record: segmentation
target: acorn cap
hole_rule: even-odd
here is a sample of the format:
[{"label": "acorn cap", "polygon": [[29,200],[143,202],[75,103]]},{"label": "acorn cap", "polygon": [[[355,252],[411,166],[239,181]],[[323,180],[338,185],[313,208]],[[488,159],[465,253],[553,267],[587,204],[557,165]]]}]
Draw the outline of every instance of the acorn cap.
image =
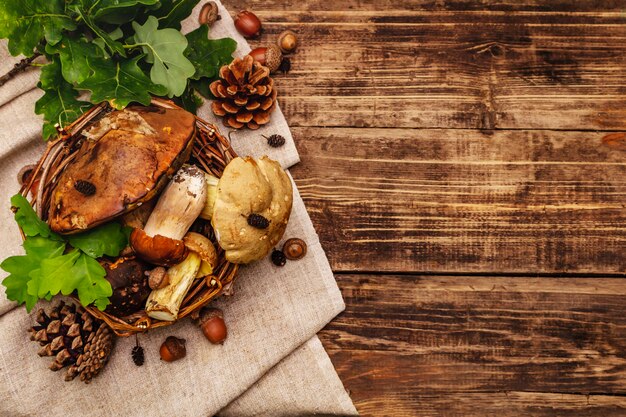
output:
[{"label": "acorn cap", "polygon": [[277,44],[281,50],[282,53],[287,54],[293,52],[297,47],[297,35],[292,30],[287,30],[282,32],[279,36],[277,40]]},{"label": "acorn cap", "polygon": [[269,68],[270,72],[275,72],[279,67],[282,61],[282,53],[280,49],[277,45],[268,45],[266,52],[266,58],[265,65]]}]

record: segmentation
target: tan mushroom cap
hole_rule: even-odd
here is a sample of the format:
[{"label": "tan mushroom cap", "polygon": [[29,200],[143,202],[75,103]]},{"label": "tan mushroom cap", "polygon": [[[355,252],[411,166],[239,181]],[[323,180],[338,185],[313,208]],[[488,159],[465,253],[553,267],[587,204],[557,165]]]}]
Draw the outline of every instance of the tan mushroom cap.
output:
[{"label": "tan mushroom cap", "polygon": [[[250,157],[233,159],[226,167],[217,187],[217,196],[213,213],[212,222],[219,244],[225,251],[225,256],[228,261],[243,264],[262,259],[282,238],[288,222],[293,202],[292,185],[288,176],[277,162],[265,156],[257,160]],[[270,221],[269,228],[261,229],[250,226],[247,221],[247,216],[253,213],[261,215]]]},{"label": "tan mushroom cap", "polygon": [[187,249],[198,254],[203,262],[207,262],[213,270],[217,267],[218,261],[217,253],[211,241],[206,237],[198,233],[192,232],[188,232],[184,237],[183,241]]}]

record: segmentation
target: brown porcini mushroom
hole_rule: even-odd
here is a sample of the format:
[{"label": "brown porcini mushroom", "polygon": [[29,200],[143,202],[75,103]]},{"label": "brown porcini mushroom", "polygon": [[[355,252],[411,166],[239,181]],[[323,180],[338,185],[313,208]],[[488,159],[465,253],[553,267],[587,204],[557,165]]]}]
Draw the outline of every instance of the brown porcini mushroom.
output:
[{"label": "brown porcini mushroom", "polygon": [[[219,245],[225,250],[225,256],[228,261],[243,264],[264,258],[281,239],[285,231],[291,211],[293,199],[291,182],[288,176],[278,163],[265,156],[257,160],[250,157],[233,159],[226,167],[218,183],[216,197],[213,207],[213,214],[211,219]],[[255,221],[249,221],[251,215],[254,215]],[[259,222],[260,216],[268,221]]]},{"label": "brown porcini mushroom", "polygon": [[176,265],[185,259],[187,255],[187,250],[182,239],[202,210],[207,200],[207,189],[204,172],[195,166],[191,165],[180,169],[163,192],[143,229],[134,229],[130,237],[130,244],[137,256],[149,263],[164,266]]},{"label": "brown porcini mushroom", "polygon": [[133,210],[154,197],[165,187],[171,177],[189,157],[195,138],[196,122],[193,114],[177,109],[158,109],[154,107],[130,106],[124,110],[111,112],[81,132],[85,138],[72,160],[58,178],[52,191],[48,219],[51,229],[57,233],[66,234],[78,233],[109,221],[114,218]]}]

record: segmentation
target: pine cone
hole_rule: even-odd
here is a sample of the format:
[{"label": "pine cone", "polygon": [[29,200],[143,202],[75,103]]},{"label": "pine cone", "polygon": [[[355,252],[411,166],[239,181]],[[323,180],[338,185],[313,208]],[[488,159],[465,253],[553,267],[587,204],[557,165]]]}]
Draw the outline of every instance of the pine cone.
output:
[{"label": "pine cone", "polygon": [[105,323],[92,317],[83,307],[65,303],[62,301],[47,314],[42,308],[38,310],[36,318],[37,324],[30,329],[31,335],[31,340],[37,341],[41,346],[38,356],[55,356],[55,360],[50,365],[50,370],[57,371],[68,366],[65,377],[66,382],[72,380],[79,375],[82,381],[89,383],[93,377],[97,375],[107,362],[113,346],[113,333]]},{"label": "pine cone", "polygon": [[209,86],[212,93],[216,98],[212,103],[212,111],[219,116],[223,116],[225,125],[234,128],[239,128],[246,126],[251,129],[257,129],[262,125],[267,124],[270,119],[270,114],[275,107],[277,92],[274,86],[274,82],[270,75],[270,70],[256,61],[248,55],[243,58],[235,58],[230,65],[221,67],[220,72],[221,79],[215,81]]}]

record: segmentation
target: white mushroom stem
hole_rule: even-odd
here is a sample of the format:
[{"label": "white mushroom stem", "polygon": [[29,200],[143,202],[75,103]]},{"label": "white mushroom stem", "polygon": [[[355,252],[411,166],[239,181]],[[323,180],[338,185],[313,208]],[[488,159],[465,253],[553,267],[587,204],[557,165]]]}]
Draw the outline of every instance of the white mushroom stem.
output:
[{"label": "white mushroom stem", "polygon": [[144,228],[145,233],[151,237],[159,235],[174,239],[181,240],[202,211],[207,201],[207,189],[205,173],[196,166],[191,165],[182,167],[175,175],[161,195]]},{"label": "white mushroom stem", "polygon": [[205,172],[205,178],[207,186],[207,198],[205,204],[199,217],[200,217],[206,220],[211,220],[216,199],[217,195],[217,187],[219,180],[218,178]]},{"label": "white mushroom stem", "polygon": [[148,316],[155,319],[166,321],[175,321],[178,317],[179,310],[183,300],[194,280],[200,268],[201,260],[200,256],[194,252],[190,252],[186,259],[182,262],[168,269],[167,274],[169,278],[169,285],[157,290],[152,291],[148,298],[145,309]]}]

